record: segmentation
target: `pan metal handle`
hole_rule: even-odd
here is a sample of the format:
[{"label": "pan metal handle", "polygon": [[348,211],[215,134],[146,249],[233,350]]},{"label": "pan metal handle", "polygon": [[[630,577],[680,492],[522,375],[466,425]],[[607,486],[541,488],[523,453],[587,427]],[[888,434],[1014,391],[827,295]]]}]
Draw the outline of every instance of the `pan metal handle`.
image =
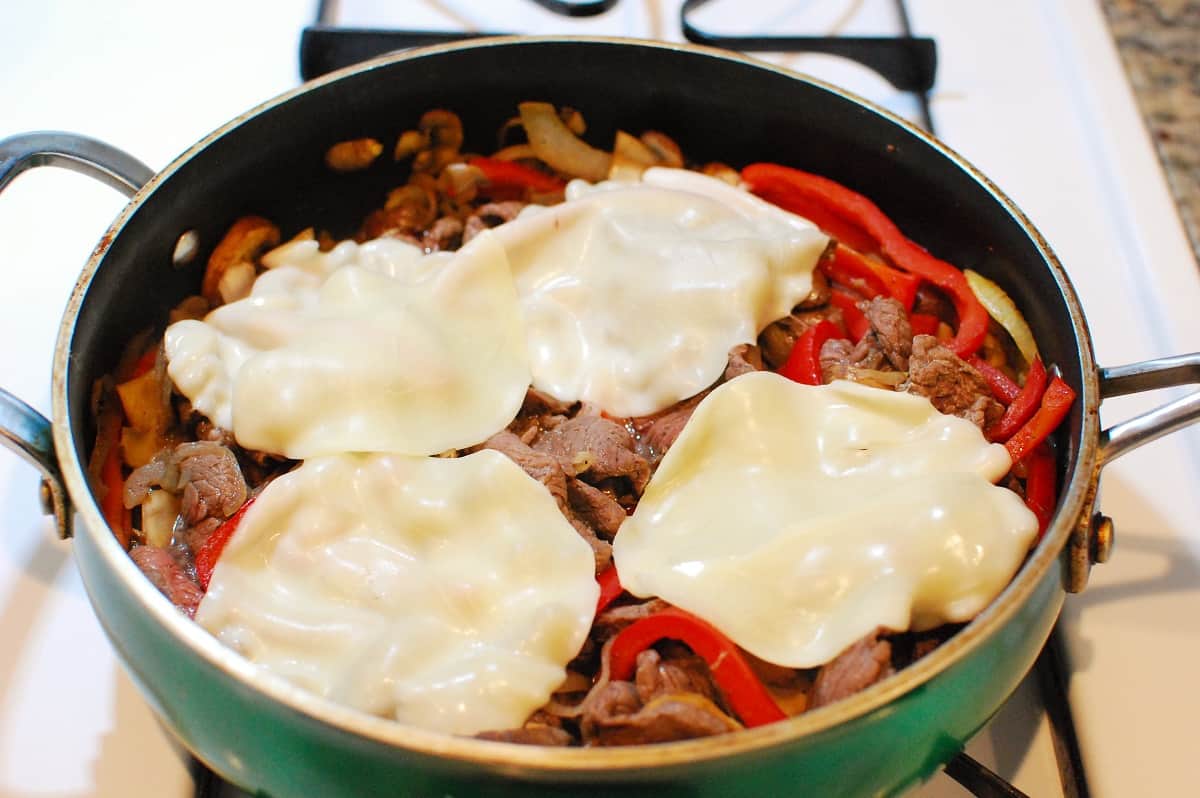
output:
[{"label": "pan metal handle", "polygon": [[[1067,544],[1068,553],[1066,589],[1070,592],[1081,592],[1086,586],[1091,566],[1109,560],[1114,543],[1115,530],[1112,519],[1094,511],[1101,469],[1111,461],[1143,445],[1200,420],[1200,390],[1102,430],[1099,437],[1098,458],[1090,493],[1085,506],[1089,508],[1078,521]],[[1171,387],[1200,383],[1200,352],[1099,369],[1100,400],[1108,398]]]},{"label": "pan metal handle", "polygon": [[[33,132],[0,140],[0,192],[25,169],[43,166],[58,166],[80,172],[96,179],[131,197],[154,176],[153,170],[124,152],[97,140],[65,132]],[[0,442],[37,467],[42,474],[41,494],[44,511],[55,516],[57,535],[63,539],[70,537],[72,530],[72,510],[54,448],[51,423],[46,417],[4,389],[0,388]]]},{"label": "pan metal handle", "polygon": [[[1142,445],[1179,429],[1200,419],[1200,392],[1196,392],[1101,431],[1100,439],[1099,462],[1101,466]],[[1169,387],[1200,383],[1200,352],[1099,370],[1101,399]]]}]

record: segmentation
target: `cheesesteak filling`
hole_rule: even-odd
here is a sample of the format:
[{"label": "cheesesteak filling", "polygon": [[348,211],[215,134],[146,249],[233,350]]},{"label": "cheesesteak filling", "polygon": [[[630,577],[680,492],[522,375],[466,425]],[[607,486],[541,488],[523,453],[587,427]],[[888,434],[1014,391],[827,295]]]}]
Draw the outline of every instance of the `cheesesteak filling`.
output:
[{"label": "cheesesteak filling", "polygon": [[775,164],[692,165],[664,134],[619,135],[611,152],[588,146],[579,112],[523,102],[491,157],[468,154],[457,115],[436,109],[399,137],[390,166],[378,141],[338,142],[325,159],[338,172],[396,168],[399,185],[346,241],[310,228],[287,241],[268,219],[243,216],[213,251],[199,293],[173,309],[167,325],[135,337],[114,372],[97,383],[92,406],[98,434],[89,471],[106,518],[136,564],[171,602],[260,667],[343,704],[413,725],[500,741],[552,746],[649,744],[719,734],[791,717],[858,693],[926,655],[973,618],[1013,577],[1054,511],[1056,469],[1050,435],[1072,406],[1074,392],[1041,363],[1021,315],[988,314],[975,292],[985,278],[946,264],[911,242],[868,200],[829,180]]}]

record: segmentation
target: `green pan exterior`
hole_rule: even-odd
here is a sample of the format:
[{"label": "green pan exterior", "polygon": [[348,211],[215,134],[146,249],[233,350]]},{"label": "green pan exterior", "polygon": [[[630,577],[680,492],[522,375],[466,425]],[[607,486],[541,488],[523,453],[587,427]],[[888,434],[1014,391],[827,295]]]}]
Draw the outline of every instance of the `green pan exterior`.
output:
[{"label": "green pan exterior", "polygon": [[293,796],[451,796],[612,795],[617,785],[623,797],[669,798],[796,795],[861,797],[895,795],[929,778],[992,716],[1031,667],[1050,632],[1064,596],[1056,568],[1047,572],[1032,596],[991,640],[940,674],[888,704],[852,721],[766,749],[712,762],[642,774],[608,771],[550,775],[447,761],[377,743],[318,722],[240,684],[187,650],[165,627],[148,615],[120,578],[100,559],[89,534],[76,537],[75,556],[100,620],[129,671],[172,733],[220,776],[250,792],[282,798]]}]

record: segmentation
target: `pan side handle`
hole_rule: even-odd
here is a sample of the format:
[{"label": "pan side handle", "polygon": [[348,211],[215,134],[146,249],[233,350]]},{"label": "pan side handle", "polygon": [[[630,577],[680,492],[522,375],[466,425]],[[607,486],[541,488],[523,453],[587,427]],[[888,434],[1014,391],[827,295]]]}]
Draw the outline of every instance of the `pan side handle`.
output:
[{"label": "pan side handle", "polygon": [[[0,140],[0,191],[25,170],[40,166],[56,166],[80,172],[96,179],[131,197],[154,176],[154,171],[127,153],[94,139],[64,132],[33,132]],[[41,495],[44,510],[55,517],[57,534],[64,539],[71,536],[72,529],[72,510],[53,445],[51,422],[46,417],[4,389],[0,388],[0,442],[37,467],[42,474]]]},{"label": "pan side handle", "polygon": [[[1099,462],[1101,466],[1142,445],[1200,420],[1200,392],[1196,392],[1103,430],[1100,435]],[[1101,399],[1175,386],[1200,383],[1200,352],[1120,366],[1100,369]]]},{"label": "pan side handle", "polygon": [[[1097,464],[1085,510],[1073,529],[1067,545],[1067,573],[1065,587],[1070,592],[1080,592],[1086,587],[1091,565],[1108,561],[1114,545],[1115,531],[1112,519],[1094,511],[1098,492],[1100,472],[1105,465],[1132,450],[1200,420],[1200,390],[1102,430],[1099,437]],[[1200,383],[1200,352],[1099,369],[1101,399],[1171,387]]]}]

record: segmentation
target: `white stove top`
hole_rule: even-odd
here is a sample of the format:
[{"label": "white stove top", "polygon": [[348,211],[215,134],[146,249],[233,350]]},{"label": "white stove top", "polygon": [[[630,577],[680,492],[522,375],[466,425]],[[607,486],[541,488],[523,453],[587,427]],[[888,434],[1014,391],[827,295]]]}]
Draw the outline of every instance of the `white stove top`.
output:
[{"label": "white stove top", "polygon": [[[908,0],[914,32],[937,39],[940,71],[931,104],[938,133],[1006,190],[1046,234],[1079,290],[1102,364],[1113,364],[1188,351],[1200,344],[1200,278],[1097,5],[1089,0],[1014,0],[1004,4]],[[0,39],[0,136],[47,127],[82,132],[122,147],[157,169],[228,118],[296,84],[298,32],[316,13],[310,0],[251,3],[215,0],[200,5],[129,0],[114,4],[48,0],[8,7]],[[1190,523],[1200,515],[1200,433],[1189,430],[1132,454],[1106,469],[1102,507],[1117,520],[1118,546],[1113,561],[1095,570],[1087,593],[1069,598],[1061,626],[1072,669],[1070,697],[1090,789],[1097,796],[1184,794],[1193,791],[1191,722],[1200,714],[1200,692],[1190,687],[1200,630],[1200,535]],[[0,796],[188,796],[193,789],[186,765],[120,668],[92,614],[66,544],[55,541],[38,507],[36,472],[0,449]],[[0,254],[8,287],[0,293],[0,384],[48,413],[51,353],[62,309],[86,256],[124,202],[118,194],[79,175],[37,169],[0,194]],[[635,35],[679,40],[675,2],[625,0],[599,19],[565,20],[519,0],[384,3],[343,0],[339,21],[435,28],[474,26],[484,29]],[[695,15],[697,23],[726,33],[889,34],[897,24],[890,0],[715,0]],[[1031,678],[967,749],[1032,796],[1061,795],[1054,755],[1036,687]],[[783,62],[851,88],[906,116],[916,113],[915,101],[864,69],[826,56],[788,56]],[[1147,397],[1105,403],[1107,424],[1155,404]],[[923,798],[966,794],[940,775],[915,793]]]}]

